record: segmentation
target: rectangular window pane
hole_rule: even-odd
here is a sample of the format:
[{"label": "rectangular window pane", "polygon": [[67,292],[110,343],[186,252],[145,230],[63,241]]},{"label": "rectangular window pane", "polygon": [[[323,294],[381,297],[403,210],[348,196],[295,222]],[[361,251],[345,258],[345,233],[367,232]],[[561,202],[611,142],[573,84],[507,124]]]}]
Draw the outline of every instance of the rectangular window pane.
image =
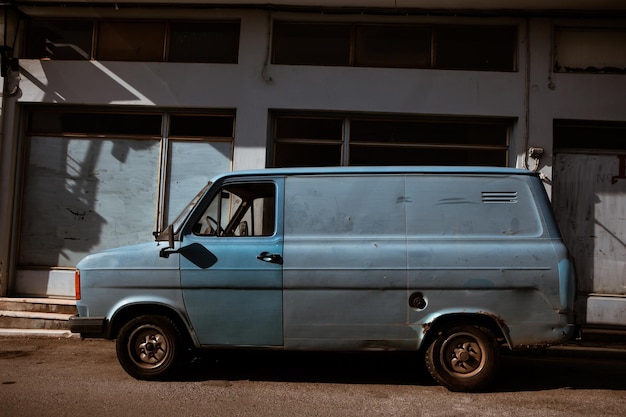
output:
[{"label": "rectangular window pane", "polygon": [[211,178],[218,174],[227,172],[231,170],[232,142],[188,142],[172,139],[169,143],[169,151],[168,172],[165,207],[166,224],[170,224],[183,209],[186,205]]},{"label": "rectangular window pane", "polygon": [[566,149],[579,149],[610,150],[619,151],[626,150],[626,123],[620,122],[558,120],[554,122],[553,132],[554,142],[554,147],[559,150]]},{"label": "rectangular window pane", "polygon": [[274,167],[298,167],[337,166],[341,165],[343,147],[339,144],[332,144],[300,143],[288,143],[276,142],[275,147]]},{"label": "rectangular window pane", "polygon": [[444,69],[489,70],[500,71],[515,71],[516,65],[517,26],[451,26],[444,25],[435,27],[435,68]]},{"label": "rectangular window pane", "polygon": [[350,65],[351,32],[351,25],[341,24],[297,23],[278,22],[274,24],[272,48],[272,63],[276,64],[307,65]]},{"label": "rectangular window pane", "polygon": [[24,58],[31,59],[83,60],[91,58],[93,23],[89,21],[56,20],[46,21],[40,21],[34,20],[28,22],[25,33],[25,43]]},{"label": "rectangular window pane", "polygon": [[358,66],[415,68],[428,68],[431,64],[431,29],[419,26],[389,25],[357,25],[356,30],[355,63]]},{"label": "rectangular window pane", "polygon": [[508,126],[505,122],[477,123],[453,121],[401,121],[379,120],[352,120],[350,126],[350,142],[370,142],[441,145],[459,145],[506,146],[508,137]]},{"label": "rectangular window pane", "polygon": [[175,62],[233,63],[238,63],[240,22],[186,22],[184,23],[172,23],[170,31],[170,38],[168,56],[168,61]]},{"label": "rectangular window pane", "polygon": [[275,209],[276,191],[274,183],[246,183],[244,184],[230,184],[222,188],[217,194],[194,226],[194,233],[198,235],[213,236],[242,237],[257,236],[271,236],[275,231]]},{"label": "rectangular window pane", "polygon": [[165,23],[129,22],[100,22],[98,29],[98,40],[96,54],[98,60],[133,61],[163,61],[164,46],[166,27]]},{"label": "rectangular window pane", "polygon": [[340,141],[343,136],[343,120],[336,118],[313,118],[285,117],[278,117],[276,123],[275,137],[278,139],[314,139],[335,140]]},{"label": "rectangular window pane", "polygon": [[393,165],[436,165],[449,166],[453,165],[466,166],[507,166],[507,149],[501,149],[488,150],[482,149],[447,149],[419,148],[400,146],[373,146],[351,145],[349,165],[360,166]]},{"label": "rectangular window pane", "polygon": [[90,253],[124,245],[148,241],[155,224],[155,211],[157,195],[157,180],[160,151],[159,140],[108,140],[96,138],[74,139],[55,137],[32,137],[30,141],[30,152],[26,175],[21,228],[19,261],[21,265],[74,267],[78,261]]},{"label": "rectangular window pane", "polygon": [[561,29],[557,29],[555,35],[555,72],[577,72],[600,73],[626,73],[626,30]]},{"label": "rectangular window pane", "polygon": [[158,114],[130,114],[96,113],[49,111],[41,111],[32,114],[29,121],[29,132],[35,133],[82,134],[131,134],[135,135],[160,136],[162,115]]},{"label": "rectangular window pane", "polygon": [[[348,165],[467,165],[508,166],[510,120],[499,119],[441,118],[374,118],[359,118],[351,119],[278,116],[276,120],[274,143],[274,166],[325,166]],[[349,147],[346,153],[343,145],[347,141]],[[344,133],[344,119],[349,129]]]},{"label": "rectangular window pane", "polygon": [[217,137],[232,138],[234,135],[234,117],[230,115],[221,116],[211,115],[172,115],[170,118],[170,136],[203,137]]}]

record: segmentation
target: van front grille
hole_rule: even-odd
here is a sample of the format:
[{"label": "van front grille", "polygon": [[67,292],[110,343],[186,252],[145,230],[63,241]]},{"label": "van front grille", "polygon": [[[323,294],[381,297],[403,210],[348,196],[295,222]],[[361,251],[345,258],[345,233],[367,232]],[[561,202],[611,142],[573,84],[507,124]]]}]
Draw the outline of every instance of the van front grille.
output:
[{"label": "van front grille", "polygon": [[482,192],[482,203],[517,203],[518,201],[517,194],[516,190],[511,192]]}]

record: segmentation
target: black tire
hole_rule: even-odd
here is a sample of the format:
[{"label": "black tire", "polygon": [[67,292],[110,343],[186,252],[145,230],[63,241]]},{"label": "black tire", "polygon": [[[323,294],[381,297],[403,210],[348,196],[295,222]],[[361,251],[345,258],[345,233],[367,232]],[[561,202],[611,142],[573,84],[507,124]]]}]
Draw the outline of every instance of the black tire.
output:
[{"label": "black tire", "polygon": [[485,389],[493,380],[499,368],[500,354],[496,339],[492,332],[486,328],[468,325],[464,326],[452,327],[441,332],[437,337],[428,347],[426,353],[426,365],[429,372],[436,381],[452,391],[474,392]]},{"label": "black tire", "polygon": [[144,380],[165,380],[171,378],[175,373],[184,355],[185,350],[180,330],[176,324],[168,317],[147,315],[137,317],[130,321],[121,328],[116,344],[116,348],[118,359],[123,369],[130,375],[137,379]]}]

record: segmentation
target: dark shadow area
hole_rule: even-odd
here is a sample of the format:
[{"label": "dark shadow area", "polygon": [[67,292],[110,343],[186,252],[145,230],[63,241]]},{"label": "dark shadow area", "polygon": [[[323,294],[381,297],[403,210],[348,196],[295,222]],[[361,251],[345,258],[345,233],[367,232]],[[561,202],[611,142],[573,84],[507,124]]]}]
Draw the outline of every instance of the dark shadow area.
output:
[{"label": "dark shadow area", "polygon": [[[209,351],[202,354],[180,375],[180,379],[186,381],[236,381],[240,380],[286,382],[357,384],[378,384],[432,386],[437,385],[431,378],[422,360],[422,355],[414,352],[382,352],[360,353],[248,351]],[[590,357],[573,357],[566,354],[550,355],[540,351],[503,354],[500,372],[489,392],[511,392],[540,391],[558,389],[579,389],[626,390],[626,361],[621,357],[600,356]]]},{"label": "dark shadow area", "polygon": [[358,384],[432,385],[436,384],[430,377],[420,357],[413,353],[378,352],[364,353],[255,351],[238,350],[232,351],[220,351],[202,352],[179,377],[182,380],[206,381],[211,380],[234,381],[241,380],[287,382]]},{"label": "dark shadow area", "polygon": [[626,390],[626,364],[625,355],[614,356],[601,354],[576,356],[570,355],[564,352],[557,355],[547,354],[540,350],[535,352],[514,353],[503,355],[500,375],[493,387],[494,392],[538,391],[556,389],[579,389]]}]

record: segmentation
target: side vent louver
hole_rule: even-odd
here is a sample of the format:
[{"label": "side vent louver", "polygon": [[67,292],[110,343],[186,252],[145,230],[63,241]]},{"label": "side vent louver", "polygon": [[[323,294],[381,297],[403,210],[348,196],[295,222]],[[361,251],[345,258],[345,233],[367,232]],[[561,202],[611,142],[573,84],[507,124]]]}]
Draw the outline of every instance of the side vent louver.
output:
[{"label": "side vent louver", "polygon": [[482,192],[482,203],[517,203],[518,199],[517,196],[517,192],[514,191],[510,192]]}]

